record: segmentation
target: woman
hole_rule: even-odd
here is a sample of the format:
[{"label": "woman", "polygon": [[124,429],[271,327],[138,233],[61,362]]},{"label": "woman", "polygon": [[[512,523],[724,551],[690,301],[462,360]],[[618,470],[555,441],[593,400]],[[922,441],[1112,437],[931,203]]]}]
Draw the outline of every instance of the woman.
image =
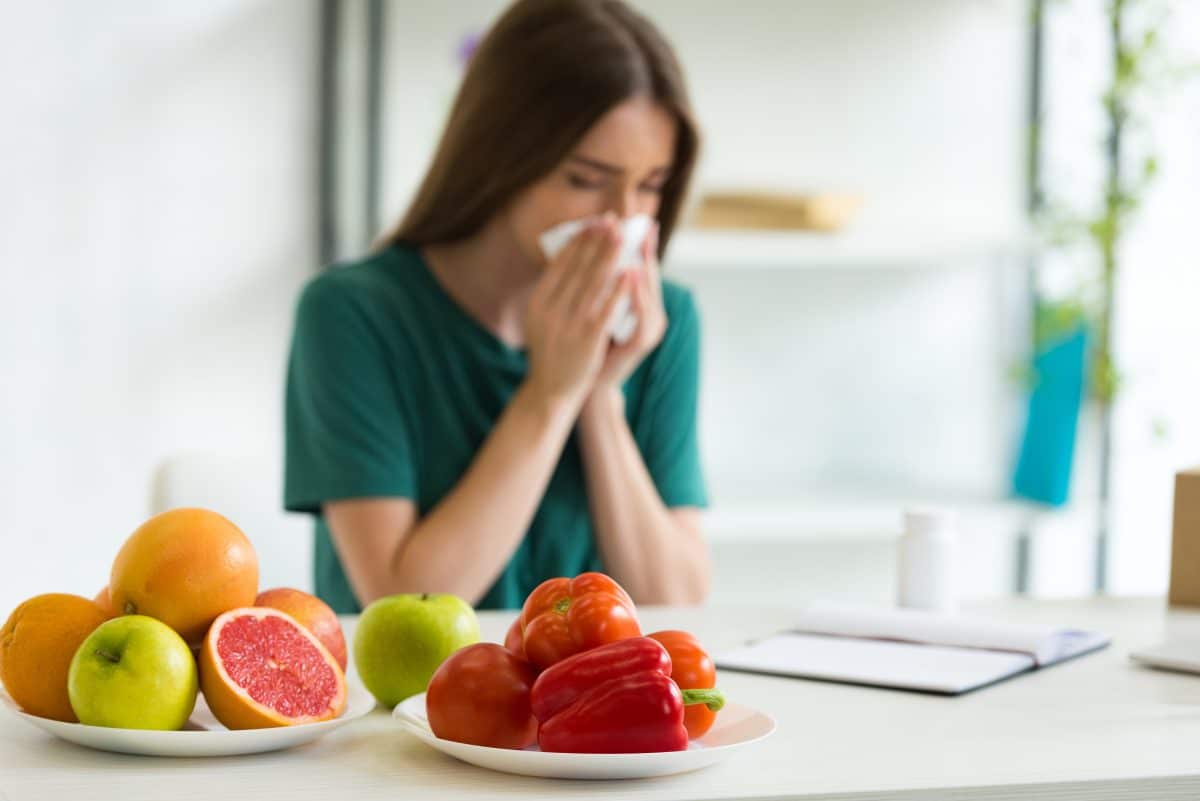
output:
[{"label": "woman", "polygon": [[[617,0],[520,0],[498,20],[474,53],[434,158],[406,216],[371,258],[325,272],[307,285],[297,308],[286,399],[286,507],[316,515],[316,592],[338,612],[354,612],[378,597],[396,593],[449,592],[483,608],[514,608],[545,578],[603,569],[642,603],[699,603],[708,591],[710,563],[699,520],[706,498],[695,435],[700,325],[690,294],[659,277],[658,260],[675,225],[695,162],[698,138],[678,61],[653,24]],[[621,219],[637,213],[656,218],[640,267],[612,280]],[[541,254],[538,235],[564,220],[600,217],[552,260]],[[618,347],[609,337],[607,322],[621,294],[630,296],[639,324],[632,338]]]}]

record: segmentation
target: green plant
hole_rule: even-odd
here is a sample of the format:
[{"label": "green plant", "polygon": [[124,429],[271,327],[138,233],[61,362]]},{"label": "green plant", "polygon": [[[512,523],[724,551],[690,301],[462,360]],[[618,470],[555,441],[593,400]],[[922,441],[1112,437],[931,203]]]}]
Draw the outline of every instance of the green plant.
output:
[{"label": "green plant", "polygon": [[[1051,202],[1041,207],[1034,217],[1048,247],[1077,247],[1085,244],[1095,257],[1095,270],[1073,295],[1059,299],[1039,299],[1035,314],[1035,346],[1039,349],[1063,334],[1084,324],[1093,331],[1089,396],[1103,407],[1110,406],[1120,390],[1123,377],[1113,355],[1113,312],[1122,242],[1136,213],[1160,169],[1159,159],[1145,141],[1149,139],[1151,101],[1164,89],[1195,70],[1172,67],[1164,48],[1162,32],[1169,22],[1169,6],[1161,0],[1107,0],[1106,18],[1112,45],[1110,79],[1100,99],[1107,129],[1103,143],[1107,169],[1097,204],[1084,214]],[[1130,142],[1130,133],[1138,133],[1141,143],[1136,154]],[[1035,124],[1031,137],[1034,148],[1039,144],[1040,132]]]},{"label": "green plant", "polygon": [[[1159,162],[1150,143],[1150,118],[1156,94],[1197,69],[1172,67],[1164,46],[1163,32],[1167,29],[1170,8],[1165,0],[1108,0],[1104,10],[1111,48],[1109,81],[1100,98],[1106,129],[1102,144],[1106,170],[1096,202],[1082,213],[1045,200],[1039,176],[1042,131],[1037,116],[1040,112],[1040,86],[1035,78],[1033,104],[1035,116],[1030,132],[1030,208],[1049,247],[1069,246],[1089,255],[1090,271],[1073,294],[1061,299],[1035,299],[1035,353],[1041,353],[1063,336],[1085,327],[1089,335],[1088,384],[1085,391],[1099,413],[1099,488],[1094,589],[1103,592],[1107,587],[1108,542],[1110,533],[1113,436],[1113,405],[1124,380],[1113,354],[1114,305],[1123,244],[1132,220],[1159,171]],[[1034,76],[1040,75],[1042,34],[1048,0],[1033,0],[1035,42]],[[1155,437],[1167,436],[1167,423],[1160,419],[1154,422]]]}]

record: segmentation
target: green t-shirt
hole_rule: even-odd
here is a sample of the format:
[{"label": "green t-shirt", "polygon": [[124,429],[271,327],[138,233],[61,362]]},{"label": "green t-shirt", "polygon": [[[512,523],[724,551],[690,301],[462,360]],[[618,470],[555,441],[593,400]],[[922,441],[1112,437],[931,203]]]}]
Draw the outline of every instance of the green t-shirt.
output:
[{"label": "green t-shirt", "polygon": [[[414,500],[420,517],[430,511],[459,481],[527,371],[527,352],[509,347],[471,318],[443,289],[416,248],[390,247],[360,262],[332,268],[307,283],[297,307],[287,378],[285,508],[315,515],[315,582],[317,594],[340,614],[360,611],[320,513],[324,501],[360,497],[400,497]],[[700,331],[698,315],[689,291],[664,281],[663,296],[669,323],[663,341],[643,362],[624,386],[628,422],[660,495],[668,507],[707,505],[696,432]],[[578,437],[572,432],[526,535],[502,573],[480,602],[480,608],[515,608],[543,579],[603,569],[593,535]]]}]

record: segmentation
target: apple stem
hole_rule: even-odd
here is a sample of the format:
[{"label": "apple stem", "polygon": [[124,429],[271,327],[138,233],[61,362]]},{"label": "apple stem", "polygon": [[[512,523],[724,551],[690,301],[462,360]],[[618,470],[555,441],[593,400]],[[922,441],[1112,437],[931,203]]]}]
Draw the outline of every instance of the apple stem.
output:
[{"label": "apple stem", "polygon": [[124,606],[124,613],[128,615],[136,614],[136,605],[131,601],[127,601]]},{"label": "apple stem", "polygon": [[120,660],[119,656],[109,651],[100,648],[95,650],[96,655],[115,664],[119,662]]},{"label": "apple stem", "polygon": [[429,598],[429,593],[423,593],[421,596],[421,600],[426,602]]}]

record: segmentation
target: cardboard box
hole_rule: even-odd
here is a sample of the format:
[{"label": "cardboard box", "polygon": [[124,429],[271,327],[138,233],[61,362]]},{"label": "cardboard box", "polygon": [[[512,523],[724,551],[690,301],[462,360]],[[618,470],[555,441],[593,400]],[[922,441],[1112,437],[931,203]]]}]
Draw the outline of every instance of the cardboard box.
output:
[{"label": "cardboard box", "polygon": [[1177,473],[1175,483],[1170,585],[1168,599],[1170,606],[1200,606],[1200,467]]}]

